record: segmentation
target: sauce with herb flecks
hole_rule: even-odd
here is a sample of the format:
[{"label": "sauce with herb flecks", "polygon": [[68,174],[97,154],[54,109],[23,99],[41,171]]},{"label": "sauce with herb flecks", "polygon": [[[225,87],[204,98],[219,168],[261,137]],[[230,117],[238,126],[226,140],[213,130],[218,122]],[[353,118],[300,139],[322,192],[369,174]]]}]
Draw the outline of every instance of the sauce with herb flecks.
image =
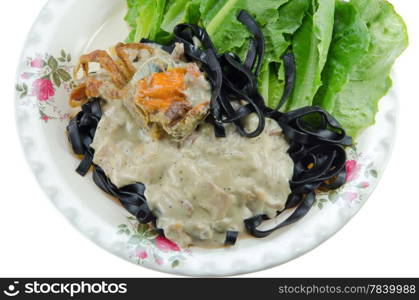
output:
[{"label": "sauce with herb flecks", "polygon": [[[290,191],[289,183],[293,174],[293,162],[287,153],[289,146],[281,133],[281,129],[276,122],[268,119],[265,131],[258,138],[250,139],[240,136],[233,126],[227,126],[227,138],[215,138],[212,125],[201,123],[198,129],[181,144],[169,138],[158,140],[152,140],[133,118],[121,101],[109,101],[102,104],[103,114],[92,146],[95,150],[94,162],[102,168],[113,183],[120,187],[137,182],[145,183],[147,201],[154,215],[158,218],[157,225],[164,230],[167,237],[183,247],[193,245],[203,247],[223,247],[227,231],[236,230],[243,234],[245,230],[243,220],[259,214],[266,214],[272,218],[278,210],[283,210]],[[252,118],[249,122],[249,127],[256,125],[257,120]]]}]

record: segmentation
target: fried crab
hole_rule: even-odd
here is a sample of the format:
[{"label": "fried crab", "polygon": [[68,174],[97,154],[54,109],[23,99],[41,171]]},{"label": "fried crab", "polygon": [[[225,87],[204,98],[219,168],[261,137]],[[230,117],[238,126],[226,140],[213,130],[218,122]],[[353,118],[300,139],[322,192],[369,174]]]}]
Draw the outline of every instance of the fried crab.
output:
[{"label": "fried crab", "polygon": [[[178,43],[171,54],[163,50],[158,46],[153,44],[131,43],[127,44],[119,43],[108,52],[103,50],[97,50],[80,57],[79,63],[74,70],[77,85],[71,93],[69,102],[72,107],[77,107],[83,104],[91,98],[102,98],[107,101],[122,101],[135,120],[141,123],[142,127],[147,128],[152,139],[159,139],[165,136],[169,136],[180,141],[191,135],[200,122],[205,119],[209,112],[211,93],[211,87],[204,74],[200,70],[196,63],[186,62],[183,55],[183,45]],[[91,71],[91,63],[99,64],[100,70]],[[83,74],[82,78],[78,79],[81,69]]]}]

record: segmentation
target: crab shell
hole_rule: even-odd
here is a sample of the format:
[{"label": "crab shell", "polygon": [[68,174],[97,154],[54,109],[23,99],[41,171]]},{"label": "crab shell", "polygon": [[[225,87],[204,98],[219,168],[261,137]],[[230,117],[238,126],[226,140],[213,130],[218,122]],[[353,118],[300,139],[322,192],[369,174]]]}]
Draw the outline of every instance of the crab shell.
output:
[{"label": "crab shell", "polygon": [[[167,135],[177,140],[182,140],[191,135],[196,128],[209,114],[210,100],[210,86],[204,75],[195,63],[186,63],[183,58],[183,45],[178,44],[171,55],[158,47],[149,44],[133,43],[127,44],[119,43],[108,52],[101,50],[97,50],[80,57],[79,63],[74,72],[74,77],[79,84],[71,91],[69,105],[76,108],[89,100],[87,99],[100,97],[108,101],[122,101],[132,116],[145,128],[149,130],[149,135],[154,139],[159,139]],[[96,72],[89,72],[89,63],[98,63],[101,68]],[[76,79],[82,68],[83,76],[81,80]]]}]

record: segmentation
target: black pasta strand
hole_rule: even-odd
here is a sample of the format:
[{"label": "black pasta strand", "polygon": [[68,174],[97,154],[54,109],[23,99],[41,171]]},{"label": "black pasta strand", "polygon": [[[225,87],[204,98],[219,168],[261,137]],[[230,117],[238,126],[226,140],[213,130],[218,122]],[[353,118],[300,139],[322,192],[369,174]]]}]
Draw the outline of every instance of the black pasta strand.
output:
[{"label": "black pasta strand", "polygon": [[105,174],[105,172],[98,166],[94,166],[93,179],[97,186],[101,188],[105,192],[117,198],[125,209],[134,216],[135,216],[140,223],[145,224],[152,222],[155,218],[149,208],[146,199],[144,195],[145,191],[145,187],[143,183],[138,183],[125,186],[119,189],[115,186]]},{"label": "black pasta strand", "polygon": [[284,222],[270,229],[264,231],[256,229],[265,221],[269,219],[265,216],[258,216],[245,220],[245,225],[250,234],[254,236],[254,237],[263,238],[268,236],[274,232],[282,228],[292,224],[298,221],[304,217],[310,210],[316,198],[315,192],[311,192],[303,196],[302,199],[297,209],[293,212],[291,216],[287,218]]},{"label": "black pasta strand", "polygon": [[295,86],[296,78],[296,71],[295,58],[293,53],[292,52],[288,52],[282,56],[282,60],[284,65],[285,75],[285,82],[284,91],[280,101],[276,108],[276,110],[280,110],[291,96]]},{"label": "black pasta strand", "polygon": [[92,164],[94,154],[94,150],[90,146],[93,141],[94,135],[102,114],[99,99],[93,99],[82,106],[82,111],[77,114],[75,118],[71,119],[69,124],[67,127],[68,137],[73,149],[74,153],[78,155],[83,155],[84,157],[76,170],[80,175],[85,176],[90,168]]},{"label": "black pasta strand", "polygon": [[230,246],[232,246],[236,244],[239,234],[239,232],[237,231],[228,231],[226,234],[226,236],[225,245]]},{"label": "black pasta strand", "polygon": [[259,77],[265,53],[265,40],[264,35],[262,31],[256,22],[251,15],[244,10],[242,10],[238,16],[238,20],[247,27],[248,30],[253,34],[254,38],[251,42],[250,47],[245,60],[244,66],[251,70],[252,70],[256,67],[255,73],[256,78]]}]

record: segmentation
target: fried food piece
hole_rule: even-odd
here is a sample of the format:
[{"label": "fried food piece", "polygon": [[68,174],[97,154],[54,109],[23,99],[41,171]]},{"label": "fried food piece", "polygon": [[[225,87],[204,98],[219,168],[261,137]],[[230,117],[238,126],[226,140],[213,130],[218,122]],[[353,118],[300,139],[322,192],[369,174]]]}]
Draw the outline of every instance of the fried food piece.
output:
[{"label": "fried food piece", "polygon": [[145,124],[153,131],[151,136],[160,136],[163,131],[177,139],[181,139],[191,134],[201,120],[208,114],[209,102],[202,103],[194,107],[186,98],[185,92],[186,88],[185,77],[188,71],[184,68],[176,68],[169,71],[160,73],[156,73],[138,82],[138,87],[134,102]]},{"label": "fried food piece", "polygon": [[[176,51],[171,55],[163,51],[144,44],[136,43],[124,44],[119,42],[112,50],[114,58],[105,51],[97,50],[89,54],[81,56],[78,66],[74,70],[76,75],[82,68],[84,72],[84,77],[79,84],[73,90],[70,96],[70,106],[75,107],[80,106],[91,98],[101,97],[107,100],[123,100],[125,105],[133,117],[149,130],[152,139],[159,139],[166,134],[179,140],[189,136],[198,125],[209,113],[209,97],[202,96],[205,92],[209,94],[210,86],[196,64],[182,61],[183,53],[183,47],[176,47]],[[99,63],[101,70],[95,73],[89,73],[89,63]],[[195,87],[195,97],[190,90],[191,86]],[[161,62],[165,67],[154,65],[157,61]]]}]

